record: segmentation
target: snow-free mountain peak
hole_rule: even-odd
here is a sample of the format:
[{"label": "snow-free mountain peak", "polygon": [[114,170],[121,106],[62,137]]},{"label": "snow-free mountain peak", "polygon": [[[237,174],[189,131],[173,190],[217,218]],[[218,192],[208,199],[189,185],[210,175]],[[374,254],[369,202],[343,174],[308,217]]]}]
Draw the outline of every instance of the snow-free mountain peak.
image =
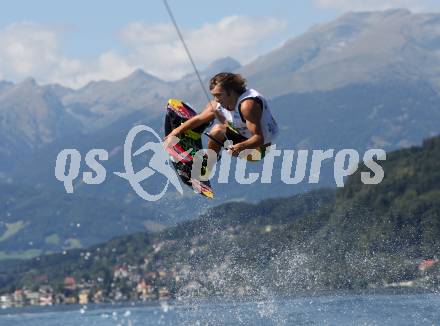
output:
[{"label": "snow-free mountain peak", "polygon": [[[232,72],[240,68],[241,66],[240,62],[233,58],[228,56],[228,57],[221,58],[213,61],[203,70],[199,71],[202,79],[207,79],[220,72]],[[191,72],[183,77],[181,80],[183,81],[194,80],[197,78],[195,73]]]},{"label": "snow-free mountain peak", "polygon": [[440,90],[440,14],[413,14],[406,10],[399,9],[380,12],[364,12],[348,13],[329,23],[316,26],[300,36],[288,41],[281,47],[237,70],[247,77],[254,87],[273,97],[294,92],[305,92],[337,89],[353,83],[373,82],[384,79],[401,80],[415,80],[424,79],[429,80]]},{"label": "snow-free mountain peak", "polygon": [[141,81],[160,82],[165,82],[160,79],[150,74],[139,68],[135,70],[127,77],[122,79],[121,81]]}]

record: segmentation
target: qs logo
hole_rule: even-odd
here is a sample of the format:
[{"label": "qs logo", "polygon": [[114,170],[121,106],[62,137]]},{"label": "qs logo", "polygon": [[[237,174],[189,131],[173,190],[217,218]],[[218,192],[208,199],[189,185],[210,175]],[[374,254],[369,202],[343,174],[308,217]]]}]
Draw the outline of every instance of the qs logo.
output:
[{"label": "qs logo", "polygon": [[[183,189],[175,172],[168,162],[168,155],[164,149],[159,135],[150,127],[143,125],[139,125],[132,128],[127,135],[124,144],[124,172],[112,172],[116,175],[128,181],[131,186],[138,196],[148,201],[156,201],[162,198],[166,192],[170,183],[174,186],[179,193],[183,195]],[[74,193],[74,181],[78,178],[82,159],[79,151],[75,149],[64,149],[57,156],[55,168],[55,177],[64,184],[65,189],[67,193]],[[105,149],[92,149],[85,155],[85,162],[88,167],[95,172],[95,176],[90,172],[83,172],[82,181],[87,184],[100,184],[104,182],[107,174],[106,170],[100,161],[107,161],[109,156]],[[141,183],[145,181],[156,173],[163,175],[168,180],[160,193],[156,194],[150,194],[143,188]],[[136,137],[140,132],[145,132],[154,135],[158,142],[148,142],[133,153],[132,148]],[[132,158],[151,150],[152,154],[148,166],[146,166],[139,171],[135,172],[133,165]],[[70,165],[66,168],[70,160]]]},{"label": "qs logo", "polygon": [[[251,184],[260,179],[260,183],[271,183],[275,168],[274,164],[276,157],[281,157],[280,177],[282,182],[289,185],[294,185],[307,180],[306,176],[308,173],[308,183],[315,184],[319,182],[321,170],[324,161],[329,160],[333,167],[334,179],[337,187],[344,187],[344,178],[355,173],[359,169],[360,155],[355,149],[342,149],[335,153],[335,149],[317,150],[278,150],[275,143],[266,149],[266,154],[262,162],[261,173],[246,173],[247,159],[238,159],[235,170],[235,181],[240,184]],[[183,190],[176,173],[169,163],[168,155],[158,134],[150,127],[143,125],[139,125],[132,128],[127,135],[124,144],[124,172],[114,172],[115,175],[129,182],[136,194],[148,201],[156,201],[163,197],[171,183],[179,193],[183,195]],[[79,151],[75,149],[65,149],[58,154],[56,161],[55,172],[56,178],[63,183],[67,193],[74,193],[74,180],[78,178],[82,159]],[[85,163],[96,175],[89,171],[83,172],[82,181],[87,184],[102,184],[106,178],[106,170],[100,162],[108,160],[109,154],[105,149],[92,149],[85,155]],[[386,160],[386,152],[381,149],[368,149],[363,156],[363,162],[370,171],[360,172],[361,181],[365,184],[378,184],[384,179],[384,169],[376,162]],[[195,155],[191,175],[202,181],[201,170],[202,158],[205,153],[208,157],[209,175],[202,177],[210,180],[215,174],[218,156],[214,151],[202,149]],[[162,190],[156,194],[151,194],[145,190],[145,181],[157,173],[163,175],[167,181]],[[231,167],[231,159],[230,155],[224,155],[219,162],[220,166],[218,178],[218,183],[228,183]],[[133,165],[133,158],[149,151],[152,152],[148,165],[136,172]],[[146,133],[154,136],[158,142],[147,142],[133,153],[132,149],[136,138],[140,133]],[[246,149],[241,152],[239,157],[245,158],[249,155],[253,155],[254,150]],[[180,141],[175,136],[171,144],[171,148]],[[293,166],[295,153],[297,163]],[[228,140],[225,144],[225,148],[229,147]],[[191,150],[179,154],[188,154]],[[306,170],[309,165],[310,171]]]}]

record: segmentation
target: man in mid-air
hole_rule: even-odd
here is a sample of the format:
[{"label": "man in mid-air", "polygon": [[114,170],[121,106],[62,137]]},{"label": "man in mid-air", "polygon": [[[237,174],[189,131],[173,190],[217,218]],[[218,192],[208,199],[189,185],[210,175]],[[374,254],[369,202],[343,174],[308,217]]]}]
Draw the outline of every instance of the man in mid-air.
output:
[{"label": "man in mid-air", "polygon": [[227,149],[232,156],[238,156],[241,151],[248,149],[257,149],[260,153],[260,159],[264,157],[266,149],[277,135],[279,130],[277,123],[273,117],[265,98],[255,90],[246,88],[246,81],[241,75],[232,73],[223,72],[216,75],[210,80],[209,88],[214,98],[205,108],[202,112],[188,120],[172,131],[167,137],[178,136],[182,133],[188,130],[192,130],[217,118],[218,122],[211,130],[209,134],[208,148],[213,150],[219,154],[222,148],[222,144],[227,140],[232,141],[233,145]]}]

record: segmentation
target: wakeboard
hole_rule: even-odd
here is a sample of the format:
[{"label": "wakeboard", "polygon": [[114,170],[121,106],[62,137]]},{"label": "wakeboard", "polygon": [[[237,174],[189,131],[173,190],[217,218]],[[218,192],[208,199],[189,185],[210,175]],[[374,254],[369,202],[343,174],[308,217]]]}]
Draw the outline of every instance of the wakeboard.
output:
[{"label": "wakeboard", "polygon": [[[173,166],[183,183],[190,187],[196,192],[208,198],[213,198],[214,194],[209,181],[202,181],[192,177],[191,174],[193,161],[196,153],[203,148],[201,137],[204,131],[209,126],[209,122],[193,130],[189,130],[178,136],[180,140],[176,145],[165,148],[170,156],[170,160]],[[169,99],[167,105],[167,110],[165,118],[165,124],[164,128],[166,136],[173,130],[197,114],[188,104],[180,100],[174,99]]]}]

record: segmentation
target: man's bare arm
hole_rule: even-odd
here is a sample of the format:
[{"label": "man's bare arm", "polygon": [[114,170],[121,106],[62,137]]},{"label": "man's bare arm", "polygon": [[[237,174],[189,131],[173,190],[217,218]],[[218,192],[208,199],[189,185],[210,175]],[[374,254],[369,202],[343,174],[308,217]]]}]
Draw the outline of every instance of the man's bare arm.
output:
[{"label": "man's bare arm", "polygon": [[251,148],[256,148],[264,144],[264,137],[261,125],[262,109],[259,103],[254,100],[246,100],[241,103],[241,112],[243,117],[246,121],[247,127],[252,134],[252,136],[247,140],[241,143],[241,150]]}]

